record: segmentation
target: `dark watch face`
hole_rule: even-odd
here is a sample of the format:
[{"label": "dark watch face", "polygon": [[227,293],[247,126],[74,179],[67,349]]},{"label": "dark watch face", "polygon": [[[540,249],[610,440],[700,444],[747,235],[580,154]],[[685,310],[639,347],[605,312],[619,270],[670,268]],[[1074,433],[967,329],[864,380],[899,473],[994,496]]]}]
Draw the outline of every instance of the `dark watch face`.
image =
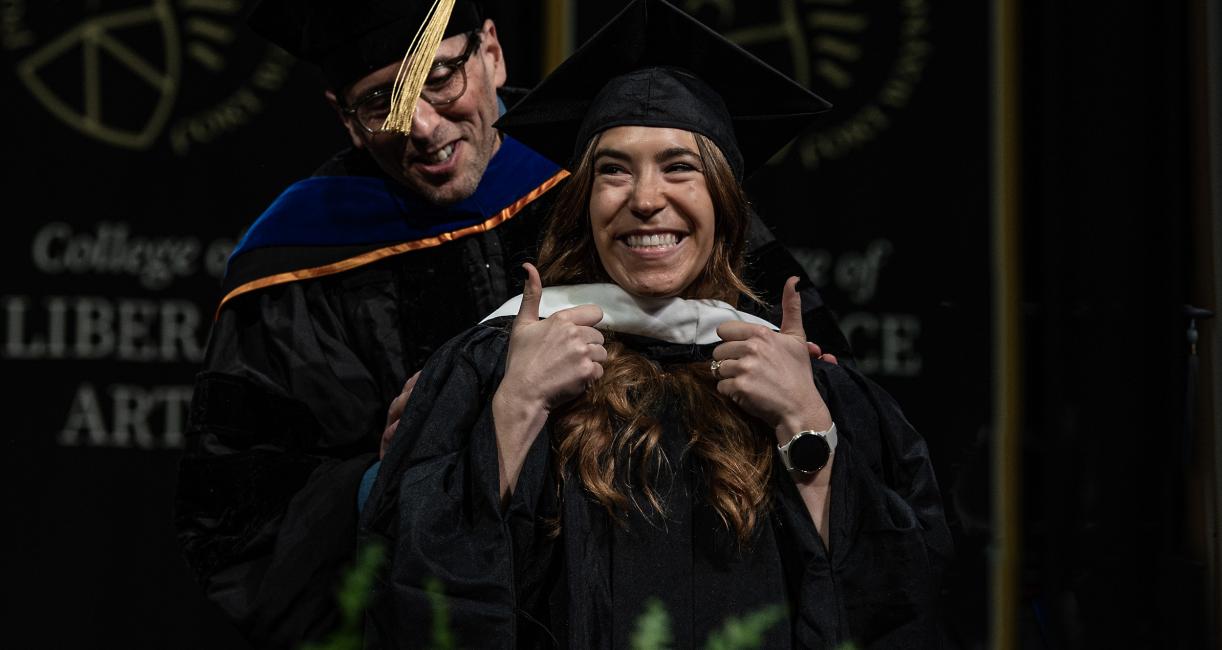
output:
[{"label": "dark watch face", "polygon": [[812,435],[805,435],[793,441],[789,448],[789,456],[792,468],[807,472],[814,472],[826,465],[831,452],[829,444],[822,436]]}]

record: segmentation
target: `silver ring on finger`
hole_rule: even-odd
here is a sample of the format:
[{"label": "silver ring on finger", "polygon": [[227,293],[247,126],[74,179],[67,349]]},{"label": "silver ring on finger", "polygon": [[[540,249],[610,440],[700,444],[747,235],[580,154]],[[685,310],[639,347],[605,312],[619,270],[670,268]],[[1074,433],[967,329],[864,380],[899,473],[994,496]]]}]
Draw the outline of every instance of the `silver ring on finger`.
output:
[{"label": "silver ring on finger", "polygon": [[716,381],[721,381],[723,378],[720,373],[721,360],[713,360],[710,365],[710,369]]}]

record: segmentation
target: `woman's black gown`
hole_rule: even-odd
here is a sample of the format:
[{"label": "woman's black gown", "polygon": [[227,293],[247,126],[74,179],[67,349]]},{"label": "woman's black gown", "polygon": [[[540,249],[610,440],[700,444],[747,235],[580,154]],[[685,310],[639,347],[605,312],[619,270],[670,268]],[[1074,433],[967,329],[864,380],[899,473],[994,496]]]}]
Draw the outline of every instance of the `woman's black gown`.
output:
[{"label": "woman's black gown", "polygon": [[[367,622],[366,647],[428,647],[436,609],[427,585],[442,585],[447,620],[460,648],[625,648],[650,599],[660,599],[669,617],[673,648],[700,647],[727,620],[777,605],[784,618],[770,628],[764,648],[831,648],[849,640],[861,647],[927,648],[941,646],[936,610],[938,578],[950,552],[950,539],[925,443],[885,392],[851,369],[813,361],[816,381],[841,435],[831,476],[830,542],[825,548],[792,482],[775,457],[772,506],[750,545],[742,548],[704,499],[699,463],[682,453],[688,437],[670,402],[653,415],[664,427],[662,446],[670,465],[657,483],[667,511],[665,517],[630,510],[625,525],[615,521],[571,479],[558,492],[551,465],[550,428],[546,425],[528,454],[509,505],[503,510],[498,501],[498,467],[491,399],[503,375],[508,333],[504,319],[470,329],[434,354],[417,384],[362,518],[362,540],[387,544],[389,563],[377,582]],[[663,365],[708,359],[713,346],[678,345],[639,337],[620,337],[628,346]]]}]

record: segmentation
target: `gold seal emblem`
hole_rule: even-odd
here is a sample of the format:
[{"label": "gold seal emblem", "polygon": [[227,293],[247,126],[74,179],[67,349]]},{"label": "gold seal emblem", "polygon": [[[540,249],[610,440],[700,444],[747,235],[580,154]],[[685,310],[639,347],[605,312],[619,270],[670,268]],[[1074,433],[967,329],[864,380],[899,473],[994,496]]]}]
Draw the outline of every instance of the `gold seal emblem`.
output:
[{"label": "gold seal emblem", "polygon": [[103,2],[99,0],[28,4],[20,0],[5,0],[0,45],[14,57],[13,67],[20,81],[43,108],[61,122],[98,141],[123,149],[146,150],[164,139],[176,154],[186,154],[193,144],[205,143],[241,127],[262,110],[265,96],[281,88],[293,59],[281,50],[261,43],[255,51],[237,38],[242,7],[240,0],[145,0],[141,2]]},{"label": "gold seal emblem", "polygon": [[808,170],[839,158],[881,137],[908,105],[922,78],[930,52],[930,0],[891,0],[886,2],[857,0],[780,0],[774,3],[738,2],[731,0],[685,0],[684,9],[741,46],[774,65],[835,104],[834,111],[824,118],[816,132],[799,138],[773,160],[783,160],[795,155]]}]

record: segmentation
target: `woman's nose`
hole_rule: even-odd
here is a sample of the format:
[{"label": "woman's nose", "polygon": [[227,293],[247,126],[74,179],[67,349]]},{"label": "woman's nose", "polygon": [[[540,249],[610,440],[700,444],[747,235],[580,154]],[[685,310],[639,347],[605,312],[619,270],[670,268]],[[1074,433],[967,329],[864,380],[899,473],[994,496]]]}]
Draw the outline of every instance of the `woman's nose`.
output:
[{"label": "woman's nose", "polygon": [[666,201],[659,180],[655,174],[648,173],[637,176],[629,202],[629,208],[635,216],[646,221],[665,207]]}]

